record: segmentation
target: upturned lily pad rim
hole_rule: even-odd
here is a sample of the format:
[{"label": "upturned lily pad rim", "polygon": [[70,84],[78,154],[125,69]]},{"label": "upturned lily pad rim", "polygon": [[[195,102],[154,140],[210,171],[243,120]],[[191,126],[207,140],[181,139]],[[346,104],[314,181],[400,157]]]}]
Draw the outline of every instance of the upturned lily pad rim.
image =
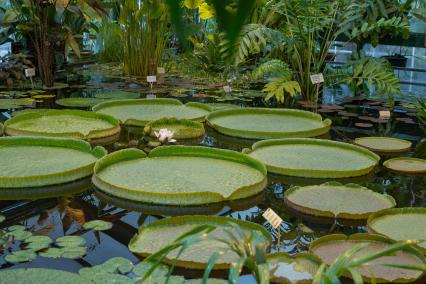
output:
[{"label": "upturned lily pad rim", "polygon": [[[297,204],[289,200],[289,195],[300,190],[310,190],[316,189],[319,187],[345,187],[345,190],[350,190],[357,191],[376,196],[378,198],[385,200],[389,202],[390,209],[396,206],[396,200],[391,196],[378,193],[368,188],[359,185],[354,183],[344,184],[337,182],[329,182],[319,185],[306,186],[302,187],[296,186],[289,189],[284,192],[284,203],[286,207],[289,207],[293,210],[298,211],[304,214],[312,215],[316,217],[334,218],[350,220],[364,220],[377,211],[370,212],[364,213],[352,213],[342,212],[335,215],[335,213],[331,211],[320,210],[318,209],[305,206],[302,204]],[[327,188],[323,188],[325,189],[320,190],[327,190]]]},{"label": "upturned lily pad rim", "polygon": [[[262,226],[252,222],[240,220],[228,217],[193,215],[182,216],[160,219],[140,227],[138,233],[135,234],[130,241],[128,247],[130,251],[143,258],[147,257],[152,254],[140,252],[135,245],[140,235],[143,234],[144,230],[151,230],[156,227],[172,226],[176,226],[190,224],[197,224],[204,225],[207,223],[213,223],[217,225],[225,225],[230,222],[238,225],[246,229],[255,230],[260,232],[268,243],[268,247],[270,247],[272,243],[272,235]],[[189,261],[178,260],[166,258],[162,261],[166,264],[171,264],[175,263],[176,266],[191,269],[205,269],[207,264],[208,263],[204,263]],[[224,263],[216,263],[212,269],[219,270],[228,269],[230,264]]]},{"label": "upturned lily pad rim", "polygon": [[[77,180],[88,176],[93,173],[93,168],[95,163],[91,163],[91,164],[78,167],[64,172],[35,176],[16,177],[10,178],[0,177],[0,190],[3,188],[27,188],[62,184]],[[0,146],[37,146],[56,147],[68,149],[72,149],[87,153],[92,155],[98,159],[106,155],[107,151],[103,147],[97,146],[92,149],[91,145],[89,143],[82,140],[74,139],[42,137],[21,136],[19,137],[0,137]]]},{"label": "upturned lily pad rim", "polygon": [[398,158],[393,158],[389,159],[384,162],[383,161],[383,166],[389,170],[394,172],[406,175],[421,176],[426,176],[426,172],[425,170],[405,171],[404,171],[397,169],[392,168],[392,163],[396,161],[416,161],[421,162],[426,164],[426,160],[424,159],[417,158],[411,157],[396,157]]},{"label": "upturned lily pad rim", "polygon": [[[287,138],[293,138],[300,137],[298,138],[315,137],[320,136],[329,132],[332,123],[330,119],[322,120],[321,115],[306,111],[294,109],[281,109],[259,108],[254,108],[251,107],[247,108],[238,108],[218,110],[211,112],[207,117],[207,124],[219,132],[225,135],[249,139],[264,139]],[[280,132],[245,130],[230,128],[216,124],[213,120],[216,118],[226,116],[238,115],[240,114],[245,114],[249,115],[256,114],[266,114],[283,115],[287,116],[289,115],[302,117],[311,119],[318,122],[322,122],[323,126],[315,129],[298,131],[284,132]]]},{"label": "upturned lily pad rim", "polygon": [[328,147],[336,147],[353,151],[365,156],[373,161],[375,165],[356,170],[329,170],[307,169],[296,169],[272,166],[265,163],[267,168],[270,173],[293,176],[312,178],[346,178],[367,175],[379,164],[380,158],[378,155],[365,148],[351,144],[337,141],[309,138],[285,138],[283,139],[272,139],[259,141],[253,144],[251,152],[249,154],[259,149],[266,147],[273,146],[297,144],[310,145],[318,145]]},{"label": "upturned lily pad rim", "polygon": [[[394,215],[409,214],[422,214],[426,217],[426,208],[424,207],[405,207],[403,208],[392,208],[383,210],[375,213],[371,215],[370,216],[367,221],[367,227],[369,232],[387,237],[391,239],[393,239],[391,237],[386,235],[385,233],[381,232],[375,230],[373,225],[376,220],[381,218],[381,217]],[[426,247],[422,247],[418,245],[414,246],[419,250],[425,255],[426,255]]]},{"label": "upturned lily pad rim", "polygon": [[[395,154],[408,152],[411,150],[412,144],[410,141],[392,137],[359,137],[354,140],[354,144],[365,148],[377,153],[382,154],[390,154],[395,153]],[[369,140],[382,140],[385,144],[384,140],[393,141],[400,143],[405,143],[407,147],[394,147],[394,149],[386,149],[378,147],[372,147],[363,144],[364,141],[368,141]]]},{"label": "upturned lily pad rim", "polygon": [[[142,150],[136,149],[126,149],[111,153],[97,161],[94,168],[94,174],[92,180],[93,184],[100,190],[112,195],[131,200],[157,204],[170,205],[178,205],[182,206],[199,204],[194,197],[199,196],[203,198],[203,204],[221,202],[231,200],[240,199],[255,195],[263,190],[267,183],[267,171],[265,165],[259,161],[247,155],[233,151],[200,146],[178,146],[164,146],[158,147],[153,150],[147,155]],[[260,172],[264,176],[263,180],[251,185],[245,186],[237,189],[227,198],[219,193],[215,192],[173,193],[158,193],[135,191],[131,189],[118,186],[109,183],[99,177],[99,173],[107,167],[121,162],[147,158],[162,157],[171,157],[201,157],[225,160],[242,164],[252,168]],[[155,200],[164,200],[162,204]]]},{"label": "upturned lily pad rim", "polygon": [[[293,256],[285,252],[276,252],[271,254],[267,255],[267,261],[275,260],[277,261],[272,264],[278,264],[280,263],[280,259],[289,260],[305,259],[309,261],[315,265],[317,265],[318,270],[321,265],[322,264],[323,264],[322,260],[317,256],[310,253],[297,253],[297,254]],[[278,279],[289,279],[286,277],[275,277],[271,274],[271,282],[274,283],[284,283]],[[315,276],[316,275],[312,275],[312,281]],[[292,283],[291,278],[289,283]],[[296,283],[300,283],[298,280]],[[283,282],[286,283],[288,282]]]},{"label": "upturned lily pad rim", "polygon": [[[350,235],[338,234],[334,234],[326,235],[315,240],[310,244],[309,248],[309,252],[315,255],[314,250],[318,247],[324,244],[336,241],[359,241],[361,244],[363,241],[368,242],[373,242],[387,244],[391,245],[397,242],[381,235],[376,234],[358,233]],[[401,250],[405,252],[415,256],[426,266],[426,259],[424,255],[417,249],[413,247],[408,247]],[[411,283],[417,279],[403,279],[396,279],[393,283]],[[379,283],[389,283],[389,280],[378,278],[374,279]],[[371,279],[363,275],[363,279],[366,279],[369,283]],[[418,279],[422,277],[425,274],[422,274]],[[320,259],[322,258],[318,256]]]},{"label": "upturned lily pad rim", "polygon": [[[121,131],[119,120],[109,115],[103,114],[80,110],[52,110],[45,112],[31,112],[12,117],[5,122],[5,134],[12,136],[39,136],[56,137],[71,138],[89,140],[104,139],[108,137],[113,137],[118,135]],[[39,118],[47,116],[51,117],[58,116],[62,116],[67,115],[102,120],[107,122],[113,126],[109,128],[98,130],[92,130],[86,135],[80,132],[73,132],[55,133],[39,131],[35,131],[25,130],[13,127],[13,123],[15,123]]]},{"label": "upturned lily pad rim", "polygon": [[186,130],[180,131],[175,132],[173,136],[174,139],[190,139],[202,137],[205,133],[204,125],[200,122],[184,119],[179,119],[172,117],[168,118],[162,118],[158,120],[152,121],[147,124],[144,129],[145,133],[152,137],[156,137],[155,132],[163,128],[169,129],[168,126],[171,125],[181,125],[187,128]]},{"label": "upturned lily pad rim", "polygon": [[[186,107],[191,107],[201,109],[207,112],[205,115],[191,119],[195,121],[204,122],[208,113],[212,111],[212,108],[209,106],[201,103],[195,102],[189,102],[185,104],[178,100],[177,99],[163,98],[148,99],[139,99],[117,100],[109,100],[98,104],[92,107],[93,112],[98,112],[106,108],[110,107],[132,105],[172,105]],[[138,126],[143,127],[152,120],[146,120],[134,119],[130,118],[125,121],[121,121],[121,123],[130,126]]]},{"label": "upturned lily pad rim", "polygon": [[106,203],[114,206],[132,211],[140,212],[151,215],[176,217],[174,216],[193,215],[214,215],[225,211],[243,211],[258,205],[263,201],[265,196],[264,192],[242,199],[225,201],[216,203],[184,206],[169,205],[153,204],[130,200],[121,198],[107,193],[95,188],[94,193],[96,197]]}]

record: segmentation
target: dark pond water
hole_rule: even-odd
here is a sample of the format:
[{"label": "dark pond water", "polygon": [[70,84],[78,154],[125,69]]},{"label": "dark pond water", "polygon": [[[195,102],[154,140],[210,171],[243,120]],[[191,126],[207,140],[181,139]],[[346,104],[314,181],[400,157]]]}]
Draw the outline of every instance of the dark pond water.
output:
[{"label": "dark pond water", "polygon": [[[102,263],[112,257],[121,256],[136,262],[140,261],[128,250],[127,245],[140,226],[161,218],[175,215],[196,214],[206,214],[229,217],[254,222],[265,226],[274,236],[273,250],[287,252],[293,254],[306,251],[311,241],[325,234],[341,232],[347,234],[367,231],[363,224],[342,224],[337,220],[309,220],[289,212],[283,205],[283,192],[293,185],[300,185],[321,182],[317,180],[284,178],[270,176],[268,185],[262,195],[229,204],[219,204],[187,208],[164,207],[133,203],[100,194],[90,185],[90,180],[82,181],[72,190],[73,194],[53,194],[46,191],[42,194],[50,194],[49,199],[29,195],[26,200],[0,200],[0,214],[7,218],[2,227],[20,224],[25,226],[36,234],[47,235],[54,239],[64,235],[82,235],[86,240],[88,252],[83,258],[75,260],[61,259],[52,259],[40,257],[29,263],[19,264],[11,264],[4,261],[4,257],[19,246],[19,242],[13,247],[7,250],[0,251],[0,269],[27,267],[45,267],[76,272],[81,268]],[[404,138],[416,142],[420,140],[421,133],[417,125],[394,119],[387,123],[375,123],[371,128],[359,128],[355,124],[360,122],[359,116],[376,116],[380,108],[374,103],[346,100],[345,110],[356,113],[358,117],[344,116],[333,113],[323,115],[332,118],[334,127],[330,133],[332,139],[346,142],[356,137],[379,134]],[[397,175],[380,168],[372,176],[351,180],[381,193],[392,195],[397,202],[397,207],[411,207],[426,206],[426,184],[424,178]],[[206,146],[240,151],[249,146],[255,141],[237,139],[221,135],[209,128],[207,134],[198,144]],[[113,222],[113,229],[96,234],[92,231],[86,232],[80,227],[83,223],[95,218]],[[271,228],[263,219],[262,214],[267,208],[273,208],[283,219],[279,242],[277,231]],[[59,97],[78,96],[91,96],[100,90],[96,88],[66,89],[60,92]],[[137,138],[137,133],[131,130],[124,130],[119,143],[107,148],[114,149],[126,146],[130,140]],[[187,97],[181,97],[183,101],[193,100],[203,102],[214,102],[211,98],[192,96],[206,91],[187,90],[182,92]],[[261,106],[260,101],[251,99],[244,101],[225,96],[226,102],[236,104]],[[401,106],[397,108],[397,118],[413,118],[413,110]],[[55,107],[54,102],[49,100],[38,103],[38,107]],[[241,283],[253,283],[252,277],[248,276],[242,278]],[[157,96],[170,97],[170,92],[156,92]],[[3,113],[3,119],[10,115],[11,111]],[[150,91],[145,88],[145,93],[140,96],[144,97]],[[5,164],[14,161],[0,161]],[[31,166],[37,166],[37,161],[34,162]],[[106,88],[112,87],[104,82]]]}]

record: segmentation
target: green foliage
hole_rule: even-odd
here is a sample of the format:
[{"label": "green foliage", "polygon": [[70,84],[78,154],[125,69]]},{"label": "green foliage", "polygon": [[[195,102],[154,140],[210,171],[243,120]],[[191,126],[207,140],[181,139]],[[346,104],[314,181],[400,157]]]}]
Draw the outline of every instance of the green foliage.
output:
[{"label": "green foliage", "polygon": [[276,59],[272,59],[258,66],[252,73],[253,77],[257,79],[272,75],[277,76],[281,76],[287,78],[287,79],[292,77],[292,72],[289,67],[286,63],[280,60]]},{"label": "green foliage", "polygon": [[417,102],[418,102],[418,104],[416,108],[417,112],[417,117],[421,127],[425,132],[426,130],[426,100],[420,98]]},{"label": "green foliage", "polygon": [[102,25],[98,34],[97,32],[97,41],[99,49],[98,58],[101,63],[114,62],[121,62],[123,59],[123,33],[120,27],[117,23],[108,22],[105,20]]},{"label": "green foliage", "polygon": [[265,99],[268,100],[274,97],[278,102],[283,104],[288,105],[292,103],[297,93],[301,92],[300,86],[298,82],[293,80],[289,80],[285,77],[280,77],[276,78],[272,78],[270,83],[265,85],[263,91],[268,93]]},{"label": "green foliage", "polygon": [[84,229],[89,230],[91,229],[95,231],[102,231],[111,229],[113,225],[111,222],[109,222],[101,220],[91,220],[93,221],[86,222],[83,226]]}]

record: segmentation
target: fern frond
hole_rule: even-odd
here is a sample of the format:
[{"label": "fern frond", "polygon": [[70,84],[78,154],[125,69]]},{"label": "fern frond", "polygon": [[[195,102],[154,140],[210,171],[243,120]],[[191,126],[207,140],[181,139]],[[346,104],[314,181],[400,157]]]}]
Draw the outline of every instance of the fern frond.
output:
[{"label": "fern frond", "polygon": [[265,85],[263,92],[267,93],[265,100],[269,100],[274,97],[279,103],[287,103],[287,104],[293,100],[297,93],[301,93],[301,88],[298,82],[290,80],[284,77],[280,77],[276,78],[272,78],[271,82]]},{"label": "fern frond", "polygon": [[272,75],[276,75],[290,79],[292,76],[292,72],[288,65],[289,64],[287,64],[281,60],[277,59],[272,59],[260,65],[254,70],[253,69],[252,76],[256,79],[263,78],[263,77]]}]

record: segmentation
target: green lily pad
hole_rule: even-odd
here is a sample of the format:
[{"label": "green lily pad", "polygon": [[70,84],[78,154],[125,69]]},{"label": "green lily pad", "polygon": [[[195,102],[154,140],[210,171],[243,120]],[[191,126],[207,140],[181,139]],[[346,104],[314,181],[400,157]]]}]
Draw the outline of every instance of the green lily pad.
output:
[{"label": "green lily pad", "polygon": [[109,274],[101,273],[93,272],[95,273],[91,273],[83,274],[80,276],[91,283],[113,284],[134,284],[138,282],[134,279],[128,278],[127,276],[118,274]]},{"label": "green lily pad", "polygon": [[16,240],[21,241],[22,241],[32,236],[32,233],[28,231],[22,230],[14,230],[16,231],[11,231],[5,234],[7,235],[5,236],[12,237]]},{"label": "green lily pad", "polygon": [[395,207],[397,202],[390,196],[377,193],[367,188],[354,184],[350,184],[344,185],[339,183],[331,182],[326,184],[301,187],[294,187],[286,191],[284,195],[284,204],[289,208],[296,211],[311,215],[330,218],[355,219],[367,219],[370,214],[381,210]]},{"label": "green lily pad", "polygon": [[223,103],[207,103],[205,104],[211,107],[213,111],[219,110],[230,109],[242,108],[242,106],[237,105],[233,104]]},{"label": "green lily pad", "polygon": [[230,240],[229,236],[224,230],[234,230],[228,223],[232,223],[239,226],[245,232],[255,232],[267,247],[271,244],[271,236],[262,226],[249,222],[223,217],[193,216],[184,216],[158,220],[146,225],[142,226],[139,231],[132,239],[129,244],[129,250],[140,256],[145,257],[172,243],[177,238],[199,225],[212,225],[217,228],[209,234],[210,238],[196,242],[184,250],[178,259],[176,259],[178,248],[168,254],[165,260],[166,263],[174,263],[179,267],[183,267],[193,269],[204,269],[212,254],[223,250],[213,269],[228,269],[230,264],[240,258],[222,242],[214,240],[213,237],[225,240]]},{"label": "green lily pad", "polygon": [[113,225],[111,224],[113,223],[101,220],[91,220],[93,221],[86,222],[83,226],[83,228],[87,230],[102,231],[111,229]]},{"label": "green lily pad", "polygon": [[82,257],[87,253],[87,249],[84,247],[67,245],[62,248],[61,249],[62,252],[61,257],[64,258],[73,259],[77,259]]},{"label": "green lily pad", "polygon": [[156,137],[155,132],[159,133],[160,129],[167,129],[173,132],[173,139],[190,139],[202,137],[204,135],[205,131],[204,127],[202,123],[185,119],[167,118],[163,118],[158,120],[150,122],[145,126],[144,131],[147,134],[152,137]]},{"label": "green lily pad", "polygon": [[134,267],[133,263],[129,260],[125,258],[121,257],[114,257],[110,259],[109,259],[104,263],[102,265],[104,269],[112,273],[116,271],[117,271],[122,274],[126,274],[131,272],[132,271]]},{"label": "green lily pad", "polygon": [[58,137],[82,139],[94,141],[119,135],[120,129],[120,125],[119,121],[112,117],[106,115],[98,114],[91,112],[76,110],[53,110],[46,112],[33,112],[19,115],[10,119],[5,122],[5,134],[12,136],[39,136]]},{"label": "green lily pad", "polygon": [[242,108],[240,109],[228,109],[216,111],[209,114],[207,118],[207,123],[219,132],[231,136],[252,139],[294,138],[302,138],[319,136],[328,133],[331,125],[331,120],[327,119],[323,121],[321,115],[306,111],[291,109],[248,108]]},{"label": "green lily pad", "polygon": [[260,141],[252,145],[253,150],[249,155],[258,160],[266,164],[268,172],[282,175],[312,178],[342,178],[366,175],[375,169],[381,157],[364,148],[346,143],[334,141],[306,138],[289,138],[287,139],[275,139]]},{"label": "green lily pad", "polygon": [[62,249],[58,248],[48,248],[48,249],[42,252],[39,252],[39,256],[45,257],[48,258],[60,258],[62,255]]},{"label": "green lily pad", "polygon": [[48,248],[53,241],[50,237],[46,236],[33,236],[26,238],[25,241],[27,244],[26,248],[29,249],[36,251],[42,250]]},{"label": "green lily pad", "polygon": [[395,154],[409,152],[411,149],[412,143],[409,141],[395,138],[387,137],[362,137],[354,139],[355,144],[363,147],[380,154]]},{"label": "green lily pad", "polygon": [[310,283],[313,279],[317,272],[322,262],[319,258],[315,256],[310,254],[300,253],[293,257],[286,253],[281,252],[279,253],[275,253],[268,255],[267,260],[268,265],[271,272],[271,283],[286,283],[290,284],[295,283]]},{"label": "green lily pad", "polygon": [[[413,248],[409,248],[397,252],[392,255],[381,257],[375,260],[369,261],[367,265],[361,267],[356,269],[367,283],[372,281],[370,280],[374,277],[377,283],[407,283],[415,281],[421,277],[423,273],[420,271],[389,267],[381,264],[421,265],[425,266],[426,260],[422,254],[417,250]],[[362,249],[352,257],[354,258],[383,249],[395,242],[379,235],[361,234],[357,234],[349,236],[339,234],[337,235],[330,235],[322,237],[312,242],[309,249],[311,253],[321,258],[323,262],[329,265],[339,256],[348,250],[362,243],[369,245]],[[349,274],[344,276],[350,277]]]},{"label": "green lily pad", "polygon": [[59,270],[48,269],[42,268],[31,268],[27,269],[19,268],[21,269],[16,269],[0,270],[0,284],[29,284],[27,283],[36,284],[54,284],[59,283],[58,281],[59,279],[61,284],[73,284],[77,283],[82,284],[88,284],[93,283],[81,277],[77,274]]},{"label": "green lily pad", "polygon": [[206,116],[211,110],[209,106],[194,102],[191,102],[184,105],[179,100],[171,99],[136,99],[134,100],[118,100],[103,102],[93,107],[94,111],[115,117],[125,124],[131,126],[145,126],[148,122],[160,119],[166,117],[174,117],[180,119],[188,119],[201,122],[204,121]]},{"label": "green lily pad", "polygon": [[26,230],[26,227],[22,225],[13,225],[7,228],[9,232],[16,231],[22,231]]},{"label": "green lily pad", "polygon": [[73,97],[69,98],[65,98],[56,100],[55,103],[58,105],[71,108],[87,108],[92,107],[97,104],[101,103],[105,101],[104,99],[96,98],[76,97]]},{"label": "green lily pad", "polygon": [[[146,280],[147,283],[152,282],[158,281],[158,279],[162,279],[168,274],[169,268],[168,266],[163,264],[159,264],[155,270],[152,273]],[[144,277],[145,275],[150,269],[152,265],[151,263],[144,261],[145,262],[141,262],[134,266],[133,273],[141,277]]]},{"label": "green lily pad", "polygon": [[[10,254],[6,255],[4,259],[8,262],[13,263],[30,262],[28,261],[34,260],[37,256],[37,254],[32,250],[21,250],[19,251],[15,251]],[[1,284],[1,280],[0,282]]]},{"label": "green lily pad", "polygon": [[12,116],[16,116],[21,114],[32,113],[45,113],[51,111],[52,111],[52,109],[42,108],[29,108],[21,110],[17,111],[14,111],[12,114]]},{"label": "green lily pad", "polygon": [[401,157],[399,158],[393,158],[388,160],[383,163],[383,166],[392,171],[403,174],[410,175],[418,176],[422,176],[426,175],[426,160],[424,159],[415,158],[407,157]]},{"label": "green lily pad", "polygon": [[422,250],[425,255],[426,253],[426,208],[395,208],[378,212],[370,216],[368,220],[368,227],[369,231],[386,236],[396,241],[407,240],[419,240],[424,241],[418,244],[418,248]]},{"label": "green lily pad", "polygon": [[212,203],[245,198],[255,195],[263,190],[266,185],[266,170],[263,164],[243,154],[227,150],[215,149],[207,147],[173,146],[161,146],[150,152],[148,158],[142,150],[132,149],[126,149],[110,154],[96,164],[93,182],[99,190],[120,198],[149,203],[175,205],[188,205]]},{"label": "green lily pad", "polygon": [[[32,137],[2,137],[0,140],[0,156],[5,160],[13,162],[9,163],[0,163],[0,188],[19,188],[43,186],[59,184],[69,182],[83,178],[92,174],[95,161],[106,154],[106,150],[101,147],[96,147],[92,149],[89,143],[80,140],[56,138]],[[30,167],[27,165],[33,165],[36,160],[38,165]]]},{"label": "green lily pad", "polygon": [[84,238],[80,236],[64,236],[56,239],[56,244],[61,247],[77,247],[81,245],[84,245],[86,242]]},{"label": "green lily pad", "polygon": [[21,108],[25,106],[30,106],[34,104],[35,100],[28,98],[24,98],[20,99],[0,99],[0,110],[16,109]]},{"label": "green lily pad", "polygon": [[96,94],[95,97],[101,99],[136,99],[140,97],[140,95],[141,94],[137,93],[122,91],[111,91],[113,92],[108,92],[100,93]]}]

